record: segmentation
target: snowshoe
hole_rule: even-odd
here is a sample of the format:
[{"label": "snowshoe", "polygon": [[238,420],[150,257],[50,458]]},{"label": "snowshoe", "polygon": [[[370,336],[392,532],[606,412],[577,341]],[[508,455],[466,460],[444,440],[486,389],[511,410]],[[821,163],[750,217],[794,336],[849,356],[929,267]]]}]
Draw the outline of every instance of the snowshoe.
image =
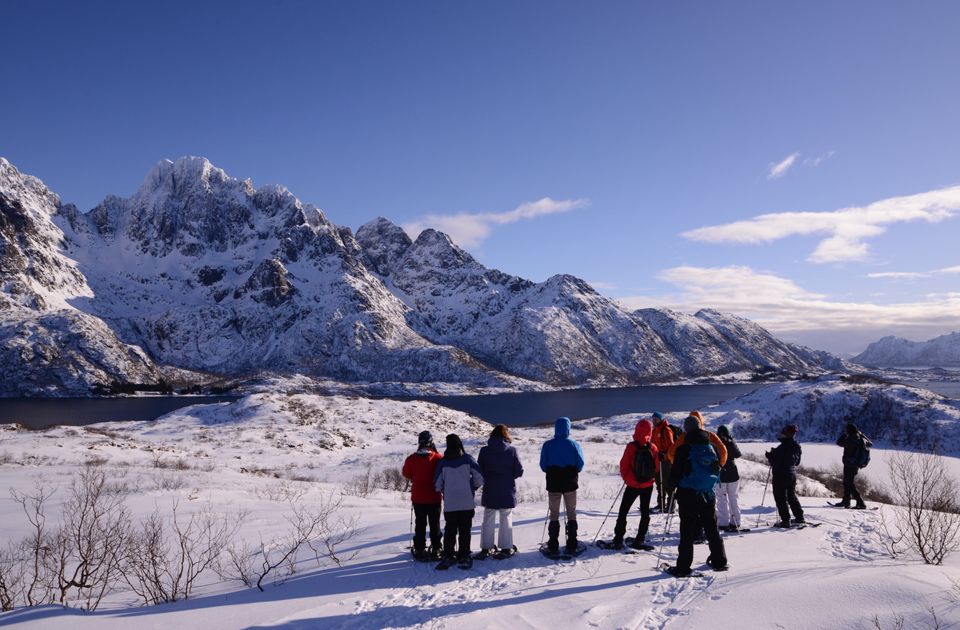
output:
[{"label": "snowshoe", "polygon": [[599,540],[594,545],[600,549],[614,551],[619,551],[627,553],[633,553],[633,550],[631,549],[622,542],[618,542],[614,540],[609,541]]},{"label": "snowshoe", "polygon": [[454,558],[444,558],[436,565],[435,570],[447,570],[451,567],[458,563],[456,561]]},{"label": "snowshoe", "polygon": [[478,553],[473,554],[472,559],[481,561],[494,556],[498,553],[495,547],[489,550],[485,549],[481,549]]},{"label": "snowshoe", "polygon": [[836,503],[827,501],[827,505],[833,507],[848,509],[851,507],[849,503],[839,502]]},{"label": "snowshoe", "polygon": [[459,569],[466,570],[472,568],[473,564],[473,560],[471,556],[464,557],[466,558],[460,559],[457,563]]},{"label": "snowshoe", "polygon": [[660,569],[671,576],[678,578],[695,578],[704,577],[702,573],[693,571],[689,569],[682,570],[677,567],[664,563],[660,565]]},{"label": "snowshoe", "polygon": [[635,538],[627,538],[626,540],[627,546],[629,549],[637,551],[651,551],[655,548],[653,546],[646,544],[644,540],[639,541]]},{"label": "snowshoe", "polygon": [[792,527],[791,523],[784,521],[777,521],[771,525],[771,527],[776,528],[788,529]]},{"label": "snowshoe", "polygon": [[502,560],[510,557],[514,555],[518,552],[518,548],[514,545],[509,549],[498,549],[493,557],[498,560]]}]

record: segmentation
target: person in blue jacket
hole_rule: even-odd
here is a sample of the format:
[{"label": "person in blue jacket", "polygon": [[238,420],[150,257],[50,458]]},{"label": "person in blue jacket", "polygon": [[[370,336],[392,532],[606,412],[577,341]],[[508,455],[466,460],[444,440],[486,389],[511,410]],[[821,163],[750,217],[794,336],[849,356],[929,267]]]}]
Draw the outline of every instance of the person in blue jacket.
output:
[{"label": "person in blue jacket", "polygon": [[[508,427],[503,424],[497,424],[491,432],[487,445],[481,448],[477,462],[484,480],[481,504],[484,508],[481,532],[480,552],[475,557],[481,559],[493,554],[500,558],[509,557],[517,551],[513,543],[512,520],[511,512],[516,505],[516,481],[523,473],[523,468],[516,450],[512,445],[512,441]],[[494,545],[494,533],[496,518],[499,513],[500,524],[498,540],[498,550]]]},{"label": "person in blue jacket", "polygon": [[571,420],[566,417],[560,417],[555,424],[555,437],[544,443],[541,450],[540,463],[541,470],[546,473],[546,482],[548,494],[549,517],[547,550],[552,554],[559,553],[559,510],[561,499],[564,503],[567,523],[566,528],[566,549],[568,553],[575,553],[577,548],[576,493],[578,486],[578,475],[584,465],[583,453],[580,444],[569,437],[571,429]]}]

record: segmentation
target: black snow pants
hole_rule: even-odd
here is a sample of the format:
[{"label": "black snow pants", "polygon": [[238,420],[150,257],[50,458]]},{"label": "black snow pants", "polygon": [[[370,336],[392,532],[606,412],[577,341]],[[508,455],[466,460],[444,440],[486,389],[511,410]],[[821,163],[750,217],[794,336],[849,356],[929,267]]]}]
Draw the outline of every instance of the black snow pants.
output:
[{"label": "black snow pants", "polygon": [[627,518],[629,512],[636,499],[640,499],[641,518],[638,533],[636,538],[639,543],[644,543],[650,520],[650,503],[653,490],[653,486],[642,488],[634,488],[626,485],[614,530],[614,540],[621,543],[626,532]]},{"label": "black snow pants", "polygon": [[683,572],[691,569],[693,558],[694,542],[702,528],[709,545],[711,566],[715,569],[727,567],[724,544],[718,529],[716,515],[716,497],[711,493],[701,493],[690,489],[678,488],[675,495],[680,519],[680,537],[676,567]]},{"label": "black snow pants", "polygon": [[414,503],[413,505],[415,520],[413,543],[414,551],[423,551],[426,547],[426,536],[427,526],[429,522],[430,541],[434,550],[439,549],[441,540],[440,520],[441,508],[441,503],[432,504]]},{"label": "black snow pants", "polygon": [[855,485],[855,480],[860,468],[856,466],[845,465],[843,471],[843,479],[844,495],[842,501],[845,504],[849,504],[852,497],[858,505],[864,503]]},{"label": "black snow pants", "polygon": [[777,508],[781,522],[789,524],[791,519],[791,510],[795,519],[803,519],[803,511],[795,492],[797,480],[796,475],[778,475],[774,474],[772,478],[772,492]]},{"label": "black snow pants", "polygon": [[470,557],[471,531],[475,510],[463,510],[461,511],[444,512],[445,523],[443,545],[443,557],[450,558],[456,557],[459,561]]}]

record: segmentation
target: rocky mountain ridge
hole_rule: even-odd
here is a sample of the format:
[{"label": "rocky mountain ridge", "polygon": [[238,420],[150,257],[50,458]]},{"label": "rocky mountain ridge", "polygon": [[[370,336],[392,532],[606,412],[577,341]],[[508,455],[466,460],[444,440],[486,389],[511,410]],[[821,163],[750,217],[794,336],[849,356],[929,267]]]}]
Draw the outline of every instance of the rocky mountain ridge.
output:
[{"label": "rocky mountain ridge", "polygon": [[[781,342],[748,320],[707,310],[691,315],[648,309],[631,313],[574,276],[558,275],[538,283],[485,267],[441,232],[426,229],[415,240],[387,219],[377,218],[354,232],[330,222],[318,207],[302,203],[282,186],[254,187],[250,180],[236,180],[201,157],[159,162],[131,198],[110,196],[87,214],[63,203],[36,178],[23,175],[4,160],[0,164],[0,249],[3,315],[0,325],[0,366],[6,368],[0,395],[60,392],[79,393],[94,385],[157,380],[159,365],[233,376],[261,373],[302,374],[352,381],[469,383],[487,387],[516,387],[533,382],[559,386],[635,384],[759,369],[814,373],[829,367],[830,357]],[[37,334],[71,353],[71,361],[21,349]],[[76,382],[43,375],[68,364]]]},{"label": "rocky mountain ridge", "polygon": [[960,332],[953,332],[927,341],[917,342],[894,336],[888,336],[870,344],[864,352],[852,358],[851,362],[870,367],[960,367]]}]

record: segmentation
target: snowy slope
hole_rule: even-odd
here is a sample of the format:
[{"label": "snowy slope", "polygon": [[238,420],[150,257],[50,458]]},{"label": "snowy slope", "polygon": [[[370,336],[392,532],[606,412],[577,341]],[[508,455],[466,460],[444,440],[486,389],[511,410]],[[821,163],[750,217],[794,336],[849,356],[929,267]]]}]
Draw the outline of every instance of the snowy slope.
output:
[{"label": "snowy slope", "polygon": [[850,360],[861,365],[875,367],[904,367],[911,366],[934,367],[953,367],[960,366],[960,332],[955,332],[922,342],[916,342],[893,336],[887,336],[869,345],[864,352]]},{"label": "snowy slope", "polygon": [[[364,531],[342,551],[357,554],[341,567],[320,565],[303,556],[292,579],[261,592],[209,575],[194,599],[150,608],[131,608],[135,599],[130,593],[117,593],[92,615],[53,606],[1,614],[0,625],[12,628],[86,630],[136,627],[142,629],[323,628],[626,628],[859,629],[872,626],[871,615],[878,614],[883,628],[893,627],[894,615],[904,615],[906,628],[928,627],[931,606],[945,623],[960,623],[960,607],[952,583],[960,579],[960,559],[954,554],[943,567],[928,567],[910,559],[886,557],[877,538],[884,512],[858,512],[826,508],[821,490],[810,484],[812,495],[801,498],[808,519],[824,523],[820,528],[782,532],[765,526],[774,519],[768,492],[762,506],[764,467],[741,461],[743,525],[760,528],[744,535],[724,537],[731,570],[692,580],[675,580],[654,569],[656,553],[624,555],[591,549],[573,563],[553,563],[535,551],[542,536],[545,505],[543,478],[536,465],[541,443],[551,435],[551,428],[516,429],[515,442],[525,468],[513,524],[520,553],[510,560],[477,562],[471,570],[439,572],[408,560],[409,502],[401,491],[373,490],[368,496],[346,495],[346,511],[360,516]],[[38,432],[4,430],[0,458],[0,483],[28,491],[36,478],[65,485],[84,460],[104,460],[138,519],[179,499],[183,510],[247,508],[250,512],[240,536],[255,539],[281,530],[287,496],[307,505],[326,491],[346,488],[370,467],[375,471],[400,464],[423,427],[440,436],[453,429],[465,437],[468,451],[476,455],[488,428],[468,416],[426,404],[273,394],[248,397],[235,403],[180,410],[156,423],[120,423]],[[582,444],[587,464],[581,479],[579,509],[582,538],[592,540],[621,486],[616,464],[631,435],[635,415],[578,422],[573,434]],[[677,520],[654,514],[649,541],[664,544],[663,559],[675,559]],[[23,535],[27,528],[14,502],[0,496],[0,543]],[[708,550],[695,547],[695,567],[701,568]],[[607,520],[600,535],[610,537],[613,521]],[[635,510],[628,521],[629,532],[638,524]]]},{"label": "snowy slope", "polygon": [[816,380],[774,384],[739,398],[705,410],[705,415],[713,428],[725,423],[734,429],[736,435],[749,439],[772,440],[786,424],[798,424],[803,441],[834,443],[849,421],[854,423],[877,443],[906,448],[925,450],[939,450],[954,454],[960,453],[960,401],[942,397],[927,390],[860,377],[827,376]]}]

